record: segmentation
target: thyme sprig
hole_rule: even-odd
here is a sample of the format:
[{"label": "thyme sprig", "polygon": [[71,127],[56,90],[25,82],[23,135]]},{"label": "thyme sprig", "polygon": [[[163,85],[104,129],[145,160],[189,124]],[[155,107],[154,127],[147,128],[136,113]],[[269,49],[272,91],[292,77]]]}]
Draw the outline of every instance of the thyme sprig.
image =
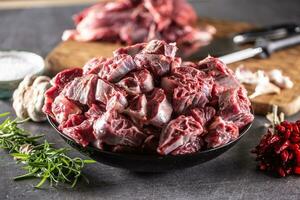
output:
[{"label": "thyme sprig", "polygon": [[[80,177],[84,177],[81,172],[85,165],[96,161],[90,160],[84,160],[78,157],[72,158],[66,155],[69,149],[63,148],[57,149],[45,140],[43,144],[38,144],[38,140],[44,135],[32,136],[31,137],[29,132],[19,127],[19,124],[25,123],[28,120],[18,121],[17,119],[13,120],[8,118],[0,124],[0,148],[8,150],[11,155],[19,162],[24,163],[23,169],[27,171],[27,173],[23,175],[15,177],[14,180],[21,180],[29,178],[41,178],[40,182],[34,187],[39,188],[48,180],[51,186],[63,183],[71,184],[74,188]],[[10,114],[8,113],[2,113],[0,117],[4,117]]]}]

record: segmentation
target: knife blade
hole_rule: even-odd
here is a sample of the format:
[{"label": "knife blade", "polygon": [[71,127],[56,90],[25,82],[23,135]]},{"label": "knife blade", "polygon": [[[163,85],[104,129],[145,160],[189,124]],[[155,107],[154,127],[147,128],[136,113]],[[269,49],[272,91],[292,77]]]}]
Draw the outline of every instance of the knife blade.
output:
[{"label": "knife blade", "polygon": [[300,34],[296,34],[285,38],[273,41],[263,38],[257,39],[257,41],[255,47],[251,48],[249,48],[238,51],[220,57],[218,58],[226,64],[231,64],[231,63],[243,60],[257,56],[259,56],[263,58],[268,57],[274,52],[282,49],[294,46],[300,44]]},{"label": "knife blade", "polygon": [[197,61],[206,57],[209,55],[217,57],[231,53],[237,51],[241,49],[243,44],[253,43],[259,38],[265,38],[271,40],[278,39],[286,37],[291,34],[300,33],[300,26],[296,24],[292,23],[285,23],[287,24],[282,24],[267,26],[260,28],[254,29],[247,31],[238,33],[230,37],[218,38],[214,39],[209,45],[202,47],[200,49],[185,57],[189,60]]}]

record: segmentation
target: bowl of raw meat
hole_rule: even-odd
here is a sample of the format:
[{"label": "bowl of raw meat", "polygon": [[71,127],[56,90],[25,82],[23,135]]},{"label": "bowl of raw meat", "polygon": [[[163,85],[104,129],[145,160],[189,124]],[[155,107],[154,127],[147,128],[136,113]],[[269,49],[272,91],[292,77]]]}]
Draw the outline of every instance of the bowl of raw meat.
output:
[{"label": "bowl of raw meat", "polygon": [[91,158],[108,165],[140,172],[160,172],[189,167],[211,160],[231,148],[249,129],[254,118],[247,92],[243,86],[239,83],[231,70],[217,58],[209,57],[197,63],[183,62],[180,57],[176,57],[177,48],[175,43],[168,43],[158,40],[153,40],[148,43],[142,43],[118,49],[113,54],[112,58],[95,58],[89,61],[81,68],[67,69],[57,74],[52,81],[52,86],[45,94],[45,104],[43,109],[51,124],[68,144]]}]

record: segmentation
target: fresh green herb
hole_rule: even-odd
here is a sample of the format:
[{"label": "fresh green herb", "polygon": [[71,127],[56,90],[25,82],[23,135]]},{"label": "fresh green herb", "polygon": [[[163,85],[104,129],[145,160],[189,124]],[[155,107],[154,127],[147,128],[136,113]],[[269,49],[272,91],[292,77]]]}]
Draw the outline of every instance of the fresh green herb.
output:
[{"label": "fresh green herb", "polygon": [[[51,144],[46,141],[42,144],[38,144],[38,139],[44,136],[43,135],[35,136],[30,136],[29,132],[17,126],[27,121],[27,120],[22,121],[12,120],[8,117],[0,126],[0,148],[7,149],[16,160],[24,164],[23,169],[27,171],[27,173],[23,175],[14,178],[14,180],[20,180],[30,178],[39,178],[42,180],[34,187],[40,188],[44,184],[46,180],[49,180],[51,186],[61,183],[71,184],[74,188],[80,177],[84,177],[81,172],[85,164],[93,163],[96,161],[90,160],[83,160],[80,158],[71,158],[66,155],[68,149],[64,148],[56,149]],[[2,113],[0,117],[5,117],[10,113]]]}]

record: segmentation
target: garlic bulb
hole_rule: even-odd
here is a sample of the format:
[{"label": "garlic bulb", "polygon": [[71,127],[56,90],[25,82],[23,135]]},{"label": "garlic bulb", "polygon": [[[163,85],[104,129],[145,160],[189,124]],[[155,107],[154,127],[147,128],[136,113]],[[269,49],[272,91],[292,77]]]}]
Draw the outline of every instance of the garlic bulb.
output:
[{"label": "garlic bulb", "polygon": [[50,78],[46,76],[26,76],[15,91],[13,95],[13,107],[15,111],[17,116],[22,119],[25,119],[29,117],[30,119],[37,122],[43,121],[47,120],[45,115],[42,111],[42,108],[44,104],[44,94],[46,90],[50,87]]},{"label": "garlic bulb", "polygon": [[249,96],[251,99],[264,94],[279,94],[282,88],[283,89],[291,88],[293,87],[293,83],[288,76],[283,76],[282,71],[277,69],[271,70],[270,72],[266,72],[262,70],[259,70],[255,72],[250,71],[252,70],[247,69],[242,66],[240,66],[236,69],[235,74],[238,80],[242,83],[253,85],[255,85],[255,89],[254,93]]}]

